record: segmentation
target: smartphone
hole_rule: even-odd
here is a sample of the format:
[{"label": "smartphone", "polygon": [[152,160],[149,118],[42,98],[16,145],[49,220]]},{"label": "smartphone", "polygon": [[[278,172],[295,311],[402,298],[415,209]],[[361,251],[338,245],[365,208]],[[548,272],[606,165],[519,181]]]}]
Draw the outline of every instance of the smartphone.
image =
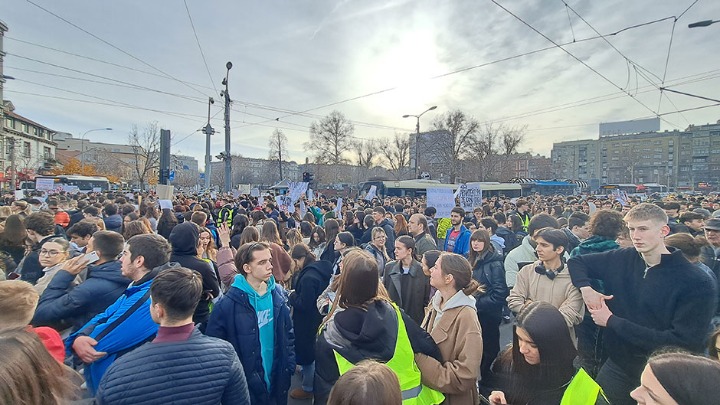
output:
[{"label": "smartphone", "polygon": [[99,260],[99,257],[96,251],[93,251],[84,255],[84,259],[88,261],[88,264],[91,264]]}]

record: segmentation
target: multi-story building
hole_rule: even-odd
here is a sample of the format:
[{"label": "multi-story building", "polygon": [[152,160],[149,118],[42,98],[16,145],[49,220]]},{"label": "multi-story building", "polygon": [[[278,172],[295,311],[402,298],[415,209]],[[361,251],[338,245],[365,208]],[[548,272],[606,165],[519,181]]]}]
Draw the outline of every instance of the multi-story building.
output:
[{"label": "multi-story building", "polygon": [[61,158],[62,163],[66,164],[68,158],[75,158],[80,162],[81,166],[88,165],[92,165],[98,174],[112,174],[117,176],[123,181],[135,183],[137,179],[135,167],[136,163],[141,156],[135,150],[132,146],[91,141],[81,138],[74,138],[71,133],[56,133],[54,139],[57,144],[58,153]]},{"label": "multi-story building", "polygon": [[11,181],[14,177],[17,181],[33,179],[36,174],[48,169],[55,164],[55,154],[56,144],[53,140],[54,131],[42,125],[16,113],[14,105],[6,99],[3,103],[3,119],[0,134],[0,162],[2,166],[2,181],[6,187],[11,187]]},{"label": "multi-story building", "polygon": [[[277,160],[273,160],[243,157],[236,155],[232,155],[232,182],[233,188],[239,184],[244,184],[263,185],[268,186],[273,185],[283,180],[297,181],[301,180],[301,175],[298,164],[293,161],[282,161],[283,179],[280,179],[279,170],[279,164]],[[211,162],[211,184],[215,186],[224,184],[224,162],[221,161]]]},{"label": "multi-story building", "polygon": [[643,132],[631,134],[603,135],[596,140],[571,141],[555,143],[551,152],[553,168],[559,177],[586,180],[597,179],[598,183],[607,184],[630,183],[636,184],[647,183],[657,183],[680,189],[694,189],[698,183],[708,183],[714,187],[720,186],[720,121],[714,124],[692,125],[684,130]]}]

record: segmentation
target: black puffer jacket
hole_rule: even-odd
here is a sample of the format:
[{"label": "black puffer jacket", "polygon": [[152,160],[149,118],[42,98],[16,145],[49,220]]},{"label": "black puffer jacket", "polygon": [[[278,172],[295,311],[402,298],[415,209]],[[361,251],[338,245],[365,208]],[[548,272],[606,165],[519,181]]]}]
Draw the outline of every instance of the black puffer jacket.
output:
[{"label": "black puffer jacket", "polygon": [[325,261],[315,261],[304,266],[302,270],[294,276],[293,285],[296,289],[289,295],[288,302],[293,309],[292,317],[295,333],[295,348],[297,365],[310,365],[315,359],[315,341],[318,329],[322,321],[323,316],[318,312],[316,304],[317,298],[328,286],[332,273],[332,263]]},{"label": "black puffer jacket", "polygon": [[483,314],[495,317],[501,317],[503,307],[509,294],[509,289],[506,283],[504,264],[504,260],[502,254],[493,250],[487,252],[484,257],[480,258],[474,266],[472,275],[485,289],[484,293],[476,297],[476,306],[478,313],[482,316]]},{"label": "black puffer jacket", "polygon": [[[317,339],[316,346],[316,371],[314,385],[315,400],[314,404],[321,405],[326,403],[331,389],[339,377],[339,372],[334,353],[336,351],[351,363],[355,364],[364,359],[372,359],[382,362],[387,362],[393,357],[396,344],[398,329],[398,321],[394,306],[384,301],[376,301],[368,305],[366,311],[359,308],[350,308],[337,313],[332,321],[328,322]],[[422,353],[432,357],[441,362],[443,361],[440,352],[431,336],[426,332],[409,317],[401,311],[410,343],[415,353]]]}]

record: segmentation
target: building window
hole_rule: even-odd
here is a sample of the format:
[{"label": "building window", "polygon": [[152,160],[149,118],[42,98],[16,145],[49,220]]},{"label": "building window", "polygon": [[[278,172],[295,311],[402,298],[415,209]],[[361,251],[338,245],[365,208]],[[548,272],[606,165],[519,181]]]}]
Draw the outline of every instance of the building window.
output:
[{"label": "building window", "polygon": [[12,118],[8,117],[6,117],[6,126],[9,128],[15,129],[15,122]]},{"label": "building window", "polygon": [[31,133],[29,131],[29,127],[27,123],[22,123],[22,132],[30,134],[28,133]]},{"label": "building window", "polygon": [[31,146],[30,142],[24,142],[23,145],[23,157],[28,158],[31,156]]},{"label": "building window", "polygon": [[49,147],[44,147],[43,149],[43,153],[44,159],[48,159],[52,158],[51,152],[51,148]]}]

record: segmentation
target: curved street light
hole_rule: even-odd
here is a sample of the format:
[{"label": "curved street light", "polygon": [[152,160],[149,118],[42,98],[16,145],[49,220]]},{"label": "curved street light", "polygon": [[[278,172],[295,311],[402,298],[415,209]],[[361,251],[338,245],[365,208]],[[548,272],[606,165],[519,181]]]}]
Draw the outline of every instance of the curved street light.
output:
[{"label": "curved street light", "polygon": [[406,114],[402,116],[403,118],[414,117],[416,118],[416,127],[415,150],[415,179],[419,178],[418,177],[418,155],[419,145],[420,123],[420,117],[426,113],[430,111],[435,110],[438,106],[432,106],[421,113],[417,115]]},{"label": "curved street light", "polygon": [[84,133],[81,137],[81,170],[84,169],[84,162],[85,158],[84,153],[84,140],[86,135],[91,132],[98,131],[112,131],[112,128],[107,127],[109,128],[98,128],[89,130]]},{"label": "curved street light", "polygon": [[688,25],[688,28],[705,27],[713,24],[714,23],[720,22],[720,20],[702,20],[704,21],[699,21]]}]

